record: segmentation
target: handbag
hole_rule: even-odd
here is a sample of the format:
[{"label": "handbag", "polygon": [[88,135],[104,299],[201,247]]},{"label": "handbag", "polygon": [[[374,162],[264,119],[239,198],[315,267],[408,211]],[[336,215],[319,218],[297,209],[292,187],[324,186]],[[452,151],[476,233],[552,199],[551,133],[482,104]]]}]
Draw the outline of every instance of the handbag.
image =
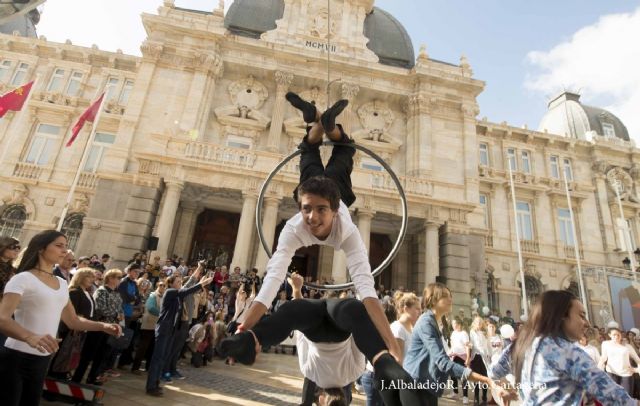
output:
[{"label": "handbag", "polygon": [[134,332],[132,328],[124,327],[122,330],[122,335],[118,337],[113,336],[109,336],[107,343],[109,346],[117,350],[123,350],[129,347],[133,337]]},{"label": "handbag", "polygon": [[61,344],[51,368],[53,372],[60,373],[66,373],[77,368],[79,363],[84,342],[86,336],[84,332],[78,331],[70,331]]}]

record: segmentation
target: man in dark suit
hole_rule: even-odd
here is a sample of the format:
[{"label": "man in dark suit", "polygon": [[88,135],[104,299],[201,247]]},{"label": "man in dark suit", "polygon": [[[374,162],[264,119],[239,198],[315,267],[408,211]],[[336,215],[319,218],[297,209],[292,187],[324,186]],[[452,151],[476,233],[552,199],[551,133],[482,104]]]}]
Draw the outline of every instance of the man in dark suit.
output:
[{"label": "man in dark suit", "polygon": [[72,277],[71,272],[75,258],[73,251],[69,250],[63,261],[54,268],[54,275],[64,279],[69,283]]}]

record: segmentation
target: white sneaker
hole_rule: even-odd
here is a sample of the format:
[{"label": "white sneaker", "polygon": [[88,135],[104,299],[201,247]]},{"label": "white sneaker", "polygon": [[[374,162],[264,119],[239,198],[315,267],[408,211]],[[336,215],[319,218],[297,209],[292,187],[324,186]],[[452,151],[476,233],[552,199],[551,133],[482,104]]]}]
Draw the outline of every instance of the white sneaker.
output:
[{"label": "white sneaker", "polygon": [[464,405],[469,404],[469,400],[468,397],[464,396],[462,402]]}]

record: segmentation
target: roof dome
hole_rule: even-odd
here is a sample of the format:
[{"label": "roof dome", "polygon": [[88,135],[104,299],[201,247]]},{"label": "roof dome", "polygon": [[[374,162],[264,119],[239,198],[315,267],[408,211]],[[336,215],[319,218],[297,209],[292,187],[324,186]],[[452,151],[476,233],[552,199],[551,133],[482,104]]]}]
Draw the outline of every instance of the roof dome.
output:
[{"label": "roof dome", "polygon": [[562,135],[573,138],[582,139],[586,139],[590,132],[594,132],[598,135],[610,138],[615,137],[626,141],[630,140],[627,129],[618,117],[606,110],[600,108],[584,105],[579,101],[580,95],[568,92],[564,92],[549,103],[548,110],[543,117],[539,125],[538,130]]},{"label": "roof dome", "polygon": [[370,40],[366,46],[377,55],[382,64],[407,68],[412,68],[415,63],[414,49],[411,39],[402,24],[389,13],[375,6],[365,19],[364,26],[364,35]]},{"label": "roof dome", "polygon": [[[369,40],[367,47],[377,55],[381,64],[408,68],[412,68],[415,63],[414,51],[412,42],[404,27],[389,13],[375,6],[366,17],[364,22],[363,33]],[[281,19],[284,13],[284,0],[235,0],[231,5],[225,16],[225,26],[228,30],[237,35],[254,38],[260,38],[261,34],[276,28],[276,20]]]},{"label": "roof dome", "polygon": [[241,36],[245,36],[253,38],[259,38],[262,33],[275,29],[276,25],[275,21],[282,18],[284,11],[284,0],[235,0],[228,9],[224,20],[226,28],[233,33]]}]

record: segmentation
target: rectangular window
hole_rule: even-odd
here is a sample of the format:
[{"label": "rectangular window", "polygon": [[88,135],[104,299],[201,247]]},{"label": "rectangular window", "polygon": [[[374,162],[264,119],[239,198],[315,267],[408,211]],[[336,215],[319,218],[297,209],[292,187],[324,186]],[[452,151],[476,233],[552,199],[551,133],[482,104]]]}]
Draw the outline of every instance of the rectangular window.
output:
[{"label": "rectangular window", "polygon": [[25,63],[20,63],[15,72],[11,81],[11,85],[14,86],[20,86],[24,84],[25,84],[26,79],[28,70],[29,69],[29,65]]},{"label": "rectangular window", "polygon": [[83,72],[72,72],[72,73],[69,79],[65,93],[68,96],[75,97],[79,95],[81,85],[83,76]]},{"label": "rectangular window", "polygon": [[522,172],[527,173],[527,174],[531,173],[530,156],[529,152],[527,151],[522,151],[521,153],[522,167]]},{"label": "rectangular window", "polygon": [[134,83],[132,80],[126,80],[123,87],[118,103],[119,104],[123,106],[125,106],[128,102],[129,97]]},{"label": "rectangular window", "polygon": [[100,165],[104,152],[104,150],[115,142],[115,136],[111,134],[100,133],[96,133],[94,140],[92,145],[86,162],[83,169],[86,172],[96,172]]},{"label": "rectangular window", "polygon": [[509,162],[510,167],[512,171],[517,171],[516,157],[516,153],[514,148],[508,148],[507,151],[507,158]]},{"label": "rectangular window", "polygon": [[479,196],[479,200],[481,207],[482,205],[484,220],[484,227],[488,229],[490,228],[490,224],[489,207],[488,198],[485,194],[480,194]]},{"label": "rectangular window", "polygon": [[367,170],[378,171],[382,171],[383,169],[381,165],[376,161],[372,159],[365,157],[363,157],[361,161],[361,168]]},{"label": "rectangular window", "polygon": [[601,122],[603,132],[603,136],[607,138],[615,138],[615,129],[613,125],[611,123],[607,123]]},{"label": "rectangular window", "polygon": [[56,145],[59,143],[59,137],[60,127],[46,124],[40,124],[37,129],[30,146],[29,150],[25,159],[25,162],[40,165],[47,165]]},{"label": "rectangular window", "polygon": [[12,61],[8,60],[3,60],[0,64],[0,81],[4,82],[7,78],[9,74],[9,72],[12,66]]},{"label": "rectangular window", "polygon": [[483,143],[479,144],[479,149],[480,157],[479,155],[480,160],[480,164],[484,166],[489,166],[489,149],[487,144]]},{"label": "rectangular window", "polygon": [[564,171],[564,175],[567,181],[573,181],[573,177],[570,159],[564,157],[563,161]]},{"label": "rectangular window", "polygon": [[558,156],[552,156],[554,155],[550,156],[550,173],[551,177],[558,179],[560,178],[559,161],[559,160]]},{"label": "rectangular window", "polygon": [[109,101],[113,100],[116,97],[116,93],[119,82],[119,80],[120,79],[111,77],[107,81],[107,83],[105,87],[106,89],[105,101]]},{"label": "rectangular window", "polygon": [[55,69],[50,81],[47,91],[55,93],[56,92],[60,92],[62,88],[65,74],[65,71],[62,69]]},{"label": "rectangular window", "polygon": [[558,208],[558,220],[560,229],[560,233],[559,237],[562,242],[567,246],[574,246],[575,242],[573,236],[571,217],[569,209],[563,208]]},{"label": "rectangular window", "polygon": [[517,211],[518,226],[521,240],[533,240],[533,228],[531,212],[531,208],[529,203],[520,201],[516,203]]}]

